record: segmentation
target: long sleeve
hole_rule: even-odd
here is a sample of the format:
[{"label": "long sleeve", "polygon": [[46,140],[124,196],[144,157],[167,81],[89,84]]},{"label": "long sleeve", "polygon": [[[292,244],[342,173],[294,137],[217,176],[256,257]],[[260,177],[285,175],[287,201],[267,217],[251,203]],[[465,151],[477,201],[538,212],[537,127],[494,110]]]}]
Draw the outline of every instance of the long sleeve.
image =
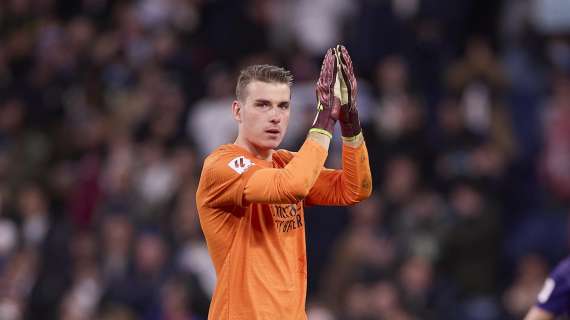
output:
[{"label": "long sleeve", "polygon": [[284,168],[276,169],[271,168],[261,169],[254,172],[247,181],[244,188],[244,198],[246,202],[265,203],[296,203],[302,200],[307,196],[317,179],[320,171],[326,159],[328,152],[316,143],[308,139],[304,144],[296,155]]},{"label": "long sleeve", "polygon": [[202,173],[199,189],[197,193],[197,201],[211,208],[234,206],[244,207],[251,203],[292,204],[304,199],[308,194],[316,180],[328,154],[327,150],[311,139],[307,139],[295,157],[284,168],[268,168],[260,160],[254,159],[242,149],[230,146],[218,150],[206,159]]},{"label": "long sleeve", "polygon": [[304,202],[310,205],[350,205],[355,204],[369,197],[372,191],[372,180],[367,149],[364,141],[360,146],[355,148],[350,146],[343,145],[342,156],[342,170],[323,169],[320,174]]}]

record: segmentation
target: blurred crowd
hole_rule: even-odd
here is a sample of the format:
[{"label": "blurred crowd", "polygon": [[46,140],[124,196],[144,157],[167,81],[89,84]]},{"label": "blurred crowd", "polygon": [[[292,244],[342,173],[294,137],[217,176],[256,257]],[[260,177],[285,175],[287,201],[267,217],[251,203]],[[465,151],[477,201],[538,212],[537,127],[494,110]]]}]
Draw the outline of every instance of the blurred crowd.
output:
[{"label": "blurred crowd", "polygon": [[[295,150],[302,143],[315,111],[314,85],[325,49],[343,42],[351,53],[359,80],[358,104],[372,166],[375,190],[371,199],[352,208],[310,208],[306,211],[309,264],[308,312],[310,320],[520,319],[533,303],[551,266],[568,253],[568,216],[570,205],[570,7],[565,0],[247,0],[0,0],[0,319],[128,320],[133,319],[205,320],[216,279],[198,222],[194,195],[204,156],[220,144],[232,142],[237,131],[230,113],[237,73],[244,65],[270,63],[287,67],[295,77],[290,127],[283,147]],[[327,165],[340,167],[338,133]]]}]

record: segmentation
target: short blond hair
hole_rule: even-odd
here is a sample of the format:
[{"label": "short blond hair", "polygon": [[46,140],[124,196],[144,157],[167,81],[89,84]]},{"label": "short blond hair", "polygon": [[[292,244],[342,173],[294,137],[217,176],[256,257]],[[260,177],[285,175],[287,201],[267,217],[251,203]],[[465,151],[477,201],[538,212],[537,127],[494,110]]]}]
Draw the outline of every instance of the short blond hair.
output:
[{"label": "short blond hair", "polygon": [[290,87],[294,81],[291,72],[281,67],[265,64],[263,65],[252,65],[242,69],[238,78],[236,88],[236,98],[242,102],[245,97],[245,90],[248,84],[254,81],[258,81],[270,83],[281,83],[286,84]]}]

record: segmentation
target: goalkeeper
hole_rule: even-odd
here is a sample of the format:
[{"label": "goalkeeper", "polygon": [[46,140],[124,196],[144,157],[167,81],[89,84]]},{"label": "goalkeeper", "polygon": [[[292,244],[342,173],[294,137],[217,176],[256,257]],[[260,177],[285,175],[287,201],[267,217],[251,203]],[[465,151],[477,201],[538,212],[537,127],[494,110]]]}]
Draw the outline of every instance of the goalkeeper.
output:
[{"label": "goalkeeper", "polygon": [[[220,146],[205,159],[196,196],[200,222],[217,275],[217,284],[210,306],[209,319],[224,320],[288,319],[295,320],[307,319],[305,311],[307,276],[304,211],[304,205],[352,205],[365,199],[371,194],[371,177],[367,151],[361,130],[356,107],[356,81],[348,52],[343,46],[337,46],[326,53],[316,87],[317,113],[314,122],[302,147],[295,153],[284,150],[276,150],[285,135],[289,119],[292,76],[288,71],[278,67],[266,65],[253,65],[242,70],[236,85],[236,99],[232,105],[233,116],[239,127],[238,136],[234,143]],[[340,123],[343,142],[342,171],[323,168],[336,121]]]}]

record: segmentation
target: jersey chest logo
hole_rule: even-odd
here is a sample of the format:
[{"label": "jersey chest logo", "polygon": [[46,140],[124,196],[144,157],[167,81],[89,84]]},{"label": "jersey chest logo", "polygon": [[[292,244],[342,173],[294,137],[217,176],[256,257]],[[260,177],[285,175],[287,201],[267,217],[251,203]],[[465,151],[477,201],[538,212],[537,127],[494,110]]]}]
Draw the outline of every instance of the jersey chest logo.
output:
[{"label": "jersey chest logo", "polygon": [[248,168],[254,165],[252,161],[248,159],[243,156],[239,156],[231,160],[228,164],[228,166],[239,174],[243,174]]},{"label": "jersey chest logo", "polygon": [[278,231],[283,232],[289,232],[296,229],[303,227],[303,218],[300,213],[301,213],[302,205],[298,203],[296,204],[276,204],[271,207],[273,207],[272,214],[275,225]]}]

